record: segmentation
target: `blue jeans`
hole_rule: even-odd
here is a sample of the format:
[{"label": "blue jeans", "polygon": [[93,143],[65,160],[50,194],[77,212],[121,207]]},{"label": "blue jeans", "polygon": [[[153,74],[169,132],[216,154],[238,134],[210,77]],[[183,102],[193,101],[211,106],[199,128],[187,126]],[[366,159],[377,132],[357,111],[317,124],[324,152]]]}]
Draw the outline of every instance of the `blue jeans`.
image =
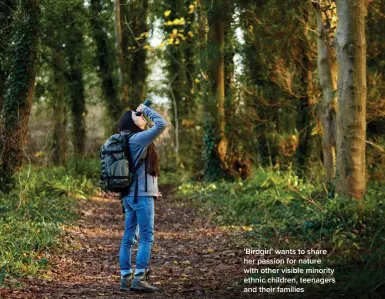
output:
[{"label": "blue jeans", "polygon": [[123,199],[123,203],[125,211],[125,228],[120,248],[120,265],[121,271],[132,270],[131,255],[131,248],[136,242],[136,235],[137,225],[139,225],[139,236],[140,234],[138,250],[136,257],[136,269],[146,269],[149,267],[149,263],[152,245],[154,240],[154,198],[151,196],[138,196],[136,205],[134,202],[134,196],[125,196]]}]

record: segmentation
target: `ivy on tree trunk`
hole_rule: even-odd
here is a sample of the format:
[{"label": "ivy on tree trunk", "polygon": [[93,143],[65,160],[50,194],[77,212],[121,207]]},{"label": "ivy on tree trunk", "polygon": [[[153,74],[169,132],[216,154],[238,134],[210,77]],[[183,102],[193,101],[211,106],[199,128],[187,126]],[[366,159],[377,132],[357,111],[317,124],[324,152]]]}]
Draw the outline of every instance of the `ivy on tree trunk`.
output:
[{"label": "ivy on tree trunk", "polygon": [[12,184],[12,175],[22,166],[23,152],[23,147],[25,146],[28,124],[34,89],[37,65],[38,45],[38,38],[40,14],[39,0],[21,0],[18,6],[13,27],[9,52],[11,58],[9,75],[5,83],[5,91],[0,120],[0,190],[5,191],[9,191]]}]

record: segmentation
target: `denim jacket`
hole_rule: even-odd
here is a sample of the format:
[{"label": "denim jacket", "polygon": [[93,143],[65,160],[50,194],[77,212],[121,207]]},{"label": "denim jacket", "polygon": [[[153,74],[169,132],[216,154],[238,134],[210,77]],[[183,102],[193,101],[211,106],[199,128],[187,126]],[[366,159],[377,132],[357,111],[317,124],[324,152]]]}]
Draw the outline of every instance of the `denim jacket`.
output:
[{"label": "denim jacket", "polygon": [[[132,167],[138,165],[140,158],[144,158],[146,156],[147,148],[166,128],[168,124],[162,117],[149,107],[145,107],[143,111],[144,115],[145,115],[154,122],[154,126],[151,128],[142,132],[136,133],[129,138],[128,146],[131,159]],[[138,179],[138,190],[137,196],[158,196],[158,178],[146,173],[145,169],[146,165],[143,162],[137,171]],[[135,196],[135,188],[136,182],[134,181],[128,193],[128,196]],[[121,132],[122,135],[130,133],[122,131]],[[147,180],[144,179],[146,175]]]}]

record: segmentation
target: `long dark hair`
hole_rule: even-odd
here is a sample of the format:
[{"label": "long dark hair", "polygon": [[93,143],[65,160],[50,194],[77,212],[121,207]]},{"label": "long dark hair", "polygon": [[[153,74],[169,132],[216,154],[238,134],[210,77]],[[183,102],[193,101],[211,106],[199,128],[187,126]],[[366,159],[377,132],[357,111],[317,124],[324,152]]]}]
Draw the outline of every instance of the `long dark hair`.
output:
[{"label": "long dark hair", "polygon": [[[147,173],[153,176],[158,176],[160,175],[159,170],[159,160],[158,155],[156,151],[154,143],[152,143],[148,146],[147,150],[147,154],[145,164],[146,162],[146,167]],[[136,133],[138,133],[144,131],[135,124],[132,118],[132,115],[133,111],[131,110],[127,110],[122,116],[119,121],[118,130],[119,130],[118,134],[121,131]]]}]

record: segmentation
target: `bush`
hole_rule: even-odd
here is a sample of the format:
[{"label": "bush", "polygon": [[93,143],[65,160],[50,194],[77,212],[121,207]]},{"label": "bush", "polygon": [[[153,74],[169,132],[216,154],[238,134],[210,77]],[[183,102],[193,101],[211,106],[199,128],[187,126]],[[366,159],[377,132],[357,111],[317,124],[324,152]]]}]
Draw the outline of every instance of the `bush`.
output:
[{"label": "bush", "polygon": [[161,170],[160,176],[158,181],[159,185],[180,185],[190,180],[191,178],[188,172],[180,170],[172,171],[171,170],[163,171]]},{"label": "bush", "polygon": [[75,176],[83,176],[94,181],[96,183],[99,181],[101,173],[101,163],[100,159],[90,158],[84,158],[82,159],[75,159],[69,160],[68,165],[67,163],[66,171]]}]

